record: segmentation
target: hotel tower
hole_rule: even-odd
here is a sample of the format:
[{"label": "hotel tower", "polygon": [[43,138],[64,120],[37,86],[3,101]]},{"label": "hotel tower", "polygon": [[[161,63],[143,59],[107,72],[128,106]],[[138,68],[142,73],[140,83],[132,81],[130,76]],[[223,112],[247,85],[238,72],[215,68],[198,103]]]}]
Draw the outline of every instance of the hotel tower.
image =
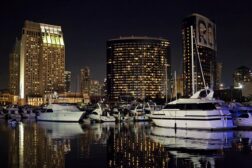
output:
[{"label": "hotel tower", "polygon": [[55,91],[60,92],[64,92],[65,82],[64,74],[65,70],[65,49],[62,30],[60,26],[50,25],[49,24],[37,23],[29,21],[25,21],[22,33],[21,42],[20,67],[20,71],[19,90],[20,98],[23,99],[27,96],[41,96],[46,93],[50,93]]},{"label": "hotel tower", "polygon": [[170,77],[170,44],[168,40],[160,38],[138,37],[120,37],[122,38],[112,39],[107,41],[107,95],[110,100],[116,100],[123,96],[129,95],[139,99],[143,99],[147,97],[152,98],[163,97],[167,94]]}]

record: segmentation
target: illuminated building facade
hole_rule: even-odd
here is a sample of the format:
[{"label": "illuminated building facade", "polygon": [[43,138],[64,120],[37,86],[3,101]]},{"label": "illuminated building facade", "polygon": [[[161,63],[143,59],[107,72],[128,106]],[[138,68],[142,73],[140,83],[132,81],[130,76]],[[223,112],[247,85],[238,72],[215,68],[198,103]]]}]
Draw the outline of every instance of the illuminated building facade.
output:
[{"label": "illuminated building facade", "polygon": [[18,102],[18,96],[16,95],[11,94],[7,91],[2,91],[4,92],[0,91],[0,105],[12,104],[10,103],[15,104],[19,103]]},{"label": "illuminated building facade", "polygon": [[252,95],[252,70],[250,68],[243,66],[239,67],[238,67],[233,74],[233,82],[234,88],[242,91],[242,96],[247,97],[251,97]]},{"label": "illuminated building facade", "polygon": [[246,83],[248,82],[252,82],[252,70],[250,68],[243,66],[239,67],[238,67],[233,74],[233,81],[234,87],[240,87]]},{"label": "illuminated building facade", "polygon": [[108,40],[107,43],[107,95],[110,100],[116,100],[125,95],[130,95],[136,98],[143,99],[146,97],[153,98],[160,96],[164,97],[168,88],[170,77],[170,44],[168,40],[159,38],[139,37],[120,37],[122,38]]},{"label": "illuminated building facade", "polygon": [[61,28],[61,26],[50,25],[46,24],[41,24],[40,22],[41,35],[42,39],[41,50],[40,73],[41,91],[42,95],[44,93],[51,93],[54,91],[60,92],[64,92],[65,86],[65,49],[64,45],[63,34]]},{"label": "illuminated building facade", "polygon": [[90,96],[101,96],[102,94],[102,89],[103,85],[97,80],[91,80],[90,83],[91,84],[90,87]]},{"label": "illuminated building facade", "polygon": [[65,71],[65,92],[70,92],[71,82],[71,71]]},{"label": "illuminated building facade", "polygon": [[20,59],[20,42],[17,38],[15,44],[15,45],[9,56],[9,90],[10,94],[15,95],[19,95],[19,69],[20,69],[19,65]]},{"label": "illuminated building facade", "polygon": [[[184,88],[184,96],[188,96],[192,95],[193,89],[193,82],[194,84],[194,88],[195,92],[200,89],[204,88],[204,85],[199,62],[198,55],[200,58],[204,76],[206,82],[206,86],[210,87],[215,89],[216,85],[216,54],[217,50],[216,39],[216,27],[214,22],[202,15],[193,13],[193,14],[184,19],[182,25],[182,31],[183,53],[183,66]],[[191,29],[191,25],[193,29],[193,39],[192,36]],[[192,70],[192,62],[194,62],[194,67]],[[192,79],[192,74],[194,71],[194,79]],[[193,46],[193,52],[192,49],[192,44]]]},{"label": "illuminated building facade", "polygon": [[82,68],[80,71],[80,90],[82,94],[85,94],[90,95],[90,86],[91,82],[90,73],[90,68],[88,67],[84,67],[86,68]]},{"label": "illuminated building facade", "polygon": [[65,49],[64,45],[63,34],[60,26],[49,25],[47,24],[37,23],[29,21],[25,21],[22,34],[21,42],[20,75],[20,98],[23,99],[27,96],[35,96],[42,95],[46,93],[50,93],[54,91],[63,92],[65,88],[65,80],[64,76],[65,68]]}]

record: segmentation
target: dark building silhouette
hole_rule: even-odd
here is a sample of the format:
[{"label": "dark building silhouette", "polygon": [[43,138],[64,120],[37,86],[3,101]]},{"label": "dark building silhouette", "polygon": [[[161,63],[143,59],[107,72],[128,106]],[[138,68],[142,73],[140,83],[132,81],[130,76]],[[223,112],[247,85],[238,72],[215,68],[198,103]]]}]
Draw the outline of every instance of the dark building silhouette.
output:
[{"label": "dark building silhouette", "polygon": [[70,92],[71,86],[71,71],[65,71],[65,92]]},{"label": "dark building silhouette", "polygon": [[20,62],[20,42],[17,38],[15,44],[15,45],[12,50],[9,56],[9,92],[14,95],[18,95],[19,93],[19,82]]}]

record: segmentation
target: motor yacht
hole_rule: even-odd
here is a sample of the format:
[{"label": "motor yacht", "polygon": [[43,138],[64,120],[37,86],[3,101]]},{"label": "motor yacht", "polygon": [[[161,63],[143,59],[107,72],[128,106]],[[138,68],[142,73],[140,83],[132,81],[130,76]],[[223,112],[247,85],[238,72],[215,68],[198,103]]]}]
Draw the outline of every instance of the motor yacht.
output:
[{"label": "motor yacht", "polygon": [[206,129],[210,130],[221,129],[229,129],[234,127],[232,118],[228,108],[221,105],[225,102],[213,99],[213,91],[210,89],[202,89],[189,98],[178,99],[167,104],[162,110],[158,111],[154,111],[150,116],[155,125],[163,127],[179,128],[186,129]]},{"label": "motor yacht", "polygon": [[242,112],[234,118],[234,125],[238,127],[251,127],[252,129],[252,111],[249,107],[245,112]]},{"label": "motor yacht", "polygon": [[69,104],[62,104],[52,103],[54,104],[49,104],[49,105],[45,107],[45,109],[40,112],[36,117],[38,121],[51,121],[68,122],[79,122],[82,118],[85,112],[79,110],[75,105]]}]

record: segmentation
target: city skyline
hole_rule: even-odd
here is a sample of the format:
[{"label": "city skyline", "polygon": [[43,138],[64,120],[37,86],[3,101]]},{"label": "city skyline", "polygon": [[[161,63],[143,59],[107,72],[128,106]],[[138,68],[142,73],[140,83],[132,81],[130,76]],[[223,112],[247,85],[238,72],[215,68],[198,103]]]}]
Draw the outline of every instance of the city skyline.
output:
[{"label": "city skyline", "polygon": [[0,89],[8,88],[8,65],[9,55],[15,43],[16,36],[20,38],[20,31],[25,20],[49,24],[60,25],[64,32],[66,48],[66,69],[72,71],[73,84],[78,75],[79,71],[82,67],[89,66],[93,74],[93,78],[103,80],[106,74],[106,40],[123,36],[139,36],[160,37],[168,39],[171,43],[172,67],[172,71],[177,70],[179,74],[183,71],[181,64],[183,59],[182,52],[181,25],[184,18],[193,13],[199,13],[215,21],[217,28],[217,48],[218,50],[217,61],[223,63],[223,82],[228,85],[232,85],[232,74],[236,68],[242,65],[251,67],[252,58],[249,56],[251,52],[250,44],[252,43],[252,35],[250,31],[252,24],[248,21],[252,16],[252,6],[251,2],[239,2],[226,4],[225,2],[212,1],[202,2],[199,0],[175,2],[157,1],[112,1],[108,2],[98,1],[73,1],[69,2],[65,0],[61,1],[53,1],[37,5],[28,0],[1,5],[0,16],[4,26],[0,28],[1,37],[0,40],[0,55],[2,59],[0,63]]}]

